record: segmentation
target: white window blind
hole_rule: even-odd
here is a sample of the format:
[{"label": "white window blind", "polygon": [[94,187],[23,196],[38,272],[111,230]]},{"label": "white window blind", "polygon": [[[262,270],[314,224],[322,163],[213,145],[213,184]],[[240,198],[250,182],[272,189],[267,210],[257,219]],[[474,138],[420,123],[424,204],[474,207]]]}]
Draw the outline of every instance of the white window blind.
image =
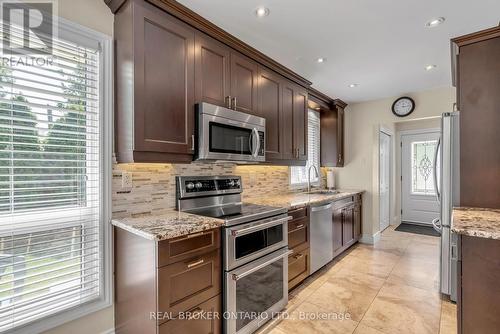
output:
[{"label": "white window blind", "polygon": [[[309,168],[312,164],[318,169],[318,173],[320,173],[320,116],[319,112],[312,110],[308,110],[308,158],[305,166],[296,166],[290,167],[290,185],[302,185],[308,183],[308,174]],[[311,171],[311,183],[317,184],[319,183],[319,179],[313,171]]]},{"label": "white window blind", "polygon": [[[68,40],[53,39],[53,56],[37,56],[38,63],[1,62],[0,67],[0,332],[11,329],[80,305],[99,298],[102,284],[100,215],[101,177],[100,155],[99,50],[83,46]],[[22,45],[23,32],[10,26],[11,43]],[[0,35],[4,38],[4,27],[0,26]],[[2,57],[12,57],[2,52]]]}]

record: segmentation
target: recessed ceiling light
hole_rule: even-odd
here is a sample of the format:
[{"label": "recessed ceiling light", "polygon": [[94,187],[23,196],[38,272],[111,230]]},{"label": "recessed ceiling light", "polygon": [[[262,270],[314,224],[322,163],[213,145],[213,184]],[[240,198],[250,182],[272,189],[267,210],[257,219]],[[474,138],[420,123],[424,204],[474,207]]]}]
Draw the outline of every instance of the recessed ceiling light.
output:
[{"label": "recessed ceiling light", "polygon": [[270,11],[268,8],[264,7],[260,7],[255,10],[255,15],[258,17],[265,17],[269,15]]},{"label": "recessed ceiling light", "polygon": [[425,70],[428,71],[430,71],[436,68],[437,66],[432,64],[430,65],[425,66]]},{"label": "recessed ceiling light", "polygon": [[440,17],[432,19],[426,23],[426,26],[431,28],[434,27],[435,27],[441,24],[445,21],[445,18],[443,17]]},{"label": "recessed ceiling light", "polygon": [[359,86],[359,84],[353,83],[351,84],[349,84],[348,87],[350,88],[354,88]]},{"label": "recessed ceiling light", "polygon": [[326,58],[323,58],[321,57],[317,59],[318,64],[319,63],[322,63],[326,61]]}]

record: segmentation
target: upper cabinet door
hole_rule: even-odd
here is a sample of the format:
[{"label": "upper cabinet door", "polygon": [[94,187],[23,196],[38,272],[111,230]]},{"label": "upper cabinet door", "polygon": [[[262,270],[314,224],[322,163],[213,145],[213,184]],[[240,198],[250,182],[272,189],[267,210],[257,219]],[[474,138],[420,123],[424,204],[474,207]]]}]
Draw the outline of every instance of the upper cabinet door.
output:
[{"label": "upper cabinet door", "polygon": [[236,52],[231,52],[231,88],[232,108],[239,111],[257,115],[258,111],[257,105],[258,103],[257,93],[258,71],[258,64],[250,59]]},{"label": "upper cabinet door", "polygon": [[303,161],[307,161],[307,148],[308,144],[307,135],[308,121],[307,102],[308,98],[307,91],[301,87],[297,86],[294,98],[294,146],[297,151],[297,160]]},{"label": "upper cabinet door", "polygon": [[194,120],[194,29],[155,7],[146,3],[135,6],[134,19],[134,63],[135,67],[134,76],[134,150],[141,151],[180,154],[192,154],[191,146]]},{"label": "upper cabinet door", "polygon": [[282,159],[281,146],[282,116],[282,98],[281,77],[275,73],[262,67],[259,67],[258,98],[258,116],[266,118],[266,160],[271,160]]},{"label": "upper cabinet door", "polygon": [[288,81],[284,81],[282,88],[282,116],[281,139],[281,153],[282,159],[287,160],[292,160],[297,159],[297,154],[294,145],[294,100],[295,92],[293,86],[288,83]]},{"label": "upper cabinet door", "polygon": [[195,99],[197,103],[201,102],[205,102],[226,107],[230,107],[229,103],[230,87],[230,49],[221,43],[200,32],[196,32],[195,41]]}]

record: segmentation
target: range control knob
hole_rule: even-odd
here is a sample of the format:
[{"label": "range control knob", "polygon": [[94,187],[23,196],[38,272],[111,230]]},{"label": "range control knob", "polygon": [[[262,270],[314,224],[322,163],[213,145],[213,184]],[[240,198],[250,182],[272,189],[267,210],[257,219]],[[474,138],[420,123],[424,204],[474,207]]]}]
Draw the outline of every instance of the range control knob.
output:
[{"label": "range control knob", "polygon": [[197,182],[195,185],[195,186],[197,189],[201,189],[202,187],[202,183],[201,182]]},{"label": "range control knob", "polygon": [[241,184],[240,180],[236,180],[236,186],[238,186],[238,188]]},{"label": "range control knob", "polygon": [[229,184],[232,188],[235,184],[234,180],[230,180],[229,183]]},{"label": "range control knob", "polygon": [[190,182],[186,184],[186,188],[189,190],[195,189],[193,188],[195,187],[194,183]]}]

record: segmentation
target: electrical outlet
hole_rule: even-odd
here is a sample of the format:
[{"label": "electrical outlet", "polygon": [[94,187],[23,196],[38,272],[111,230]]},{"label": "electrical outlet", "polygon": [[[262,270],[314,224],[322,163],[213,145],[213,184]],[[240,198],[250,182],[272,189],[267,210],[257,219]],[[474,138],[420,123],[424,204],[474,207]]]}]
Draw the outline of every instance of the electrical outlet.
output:
[{"label": "electrical outlet", "polygon": [[132,174],[133,173],[124,171],[123,173],[122,171],[122,189],[124,190],[128,190],[132,188],[133,186]]}]

